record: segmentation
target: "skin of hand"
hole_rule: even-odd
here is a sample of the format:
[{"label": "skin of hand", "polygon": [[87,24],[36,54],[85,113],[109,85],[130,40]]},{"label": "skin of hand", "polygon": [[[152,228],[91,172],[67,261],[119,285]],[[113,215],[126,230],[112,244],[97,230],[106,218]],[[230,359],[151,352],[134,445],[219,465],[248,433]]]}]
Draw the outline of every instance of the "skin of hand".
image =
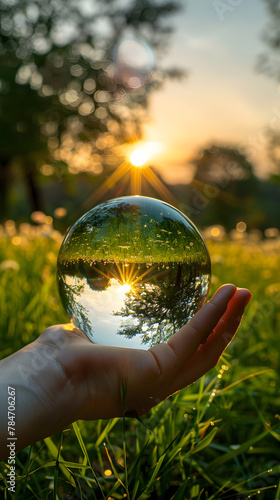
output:
[{"label": "skin of hand", "polygon": [[15,431],[17,439],[15,443],[17,451],[26,446],[53,434],[78,419],[106,419],[124,415],[124,405],[121,395],[121,386],[127,388],[125,411],[127,415],[144,414],[165,398],[194,382],[216,365],[222,353],[233,337],[238,327],[245,308],[251,297],[251,293],[246,289],[238,289],[233,285],[225,285],[220,288],[209,302],[199,310],[189,323],[183,327],[165,343],[157,345],[147,350],[112,347],[94,344],[79,330],[70,325],[60,325],[49,327],[32,343],[0,362],[0,460],[5,459],[9,453],[7,446],[8,428],[8,387],[15,388]]}]

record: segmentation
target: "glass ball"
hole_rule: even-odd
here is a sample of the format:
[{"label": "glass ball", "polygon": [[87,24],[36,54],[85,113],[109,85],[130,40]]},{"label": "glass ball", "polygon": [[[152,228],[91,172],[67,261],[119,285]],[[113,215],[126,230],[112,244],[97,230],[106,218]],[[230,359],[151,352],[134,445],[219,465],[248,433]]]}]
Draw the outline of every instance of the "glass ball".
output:
[{"label": "glass ball", "polygon": [[104,345],[144,349],[165,341],[187,322],[205,302],[209,288],[211,268],[209,253],[200,233],[191,221],[181,212],[167,203],[156,199],[140,196],[128,196],[110,200],[95,207],[79,219],[70,229],[66,235],[59,252],[57,270],[58,285],[61,299],[65,309],[75,326],[82,330],[92,342]]}]

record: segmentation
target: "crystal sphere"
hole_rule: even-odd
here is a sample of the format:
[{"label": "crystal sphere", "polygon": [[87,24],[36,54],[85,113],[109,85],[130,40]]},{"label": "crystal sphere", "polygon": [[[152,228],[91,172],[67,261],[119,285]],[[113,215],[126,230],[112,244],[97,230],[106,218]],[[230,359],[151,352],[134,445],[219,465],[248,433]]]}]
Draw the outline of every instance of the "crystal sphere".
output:
[{"label": "crystal sphere", "polygon": [[57,273],[59,292],[65,309],[75,326],[82,330],[93,343],[122,347],[147,349],[156,344],[165,341],[188,321],[205,302],[209,288],[211,267],[207,248],[199,232],[192,222],[180,211],[168,204],[156,199],[140,196],[128,196],[110,200],[95,207],[79,219],[68,231],[61,246],[58,258]]}]

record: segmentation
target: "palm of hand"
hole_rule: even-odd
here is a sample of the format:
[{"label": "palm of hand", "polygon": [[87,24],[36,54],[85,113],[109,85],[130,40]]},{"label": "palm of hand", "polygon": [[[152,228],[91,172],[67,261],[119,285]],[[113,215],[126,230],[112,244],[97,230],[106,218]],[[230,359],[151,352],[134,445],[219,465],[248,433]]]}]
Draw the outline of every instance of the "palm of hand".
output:
[{"label": "palm of hand", "polygon": [[57,389],[65,395],[65,405],[72,410],[71,420],[84,419],[109,418],[123,415],[124,405],[121,395],[121,386],[127,388],[126,407],[127,411],[134,411],[141,415],[173,393],[195,381],[215,365],[224,349],[235,333],[251,293],[244,289],[237,290],[233,285],[226,285],[219,290],[211,301],[199,311],[191,321],[170,338],[167,344],[160,344],[147,351],[98,345],[91,343],[83,333],[76,329],[72,330],[62,325],[48,328],[35,343],[43,357],[48,355],[52,367],[47,367],[48,377],[48,391],[41,383],[39,399],[46,404],[56,405],[55,396]]}]

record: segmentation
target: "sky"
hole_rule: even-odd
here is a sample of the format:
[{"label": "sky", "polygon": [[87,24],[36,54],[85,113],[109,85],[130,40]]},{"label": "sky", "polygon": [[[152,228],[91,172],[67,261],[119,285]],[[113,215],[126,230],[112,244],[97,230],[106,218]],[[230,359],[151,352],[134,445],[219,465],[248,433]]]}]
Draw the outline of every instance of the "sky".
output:
[{"label": "sky", "polygon": [[[226,0],[218,2],[214,0],[188,0],[180,13],[169,20],[174,29],[168,52],[160,62],[164,66],[177,66],[187,71],[188,76],[182,80],[167,81],[161,90],[154,93],[150,98],[149,119],[144,128],[144,139],[148,141],[157,141],[163,144],[162,152],[154,158],[154,164],[159,169],[165,180],[171,183],[189,182],[192,174],[191,169],[186,169],[186,163],[203,147],[213,143],[236,146],[250,152],[250,158],[255,164],[257,174],[263,177],[267,175],[271,167],[265,152],[264,134],[272,121],[276,126],[280,118],[280,94],[277,82],[257,71],[257,59],[266,49],[262,37],[268,18],[264,0]],[[225,11],[218,7],[225,4]]]}]

